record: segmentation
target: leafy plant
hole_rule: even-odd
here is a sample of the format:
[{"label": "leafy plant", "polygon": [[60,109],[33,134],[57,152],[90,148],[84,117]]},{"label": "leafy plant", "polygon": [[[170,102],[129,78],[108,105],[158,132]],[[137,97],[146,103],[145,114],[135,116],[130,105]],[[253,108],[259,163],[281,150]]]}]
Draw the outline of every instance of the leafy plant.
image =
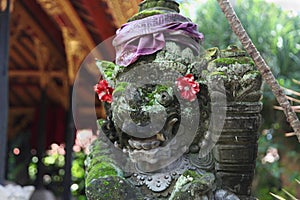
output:
[{"label": "leafy plant", "polygon": [[[300,25],[299,23],[300,17],[283,10],[274,4],[267,3],[261,0],[248,0],[250,1],[237,0],[234,6],[235,10],[247,32],[255,45],[267,62],[278,79],[283,79],[293,74],[294,78],[300,80],[300,74],[298,72],[300,61],[299,57],[300,53]],[[228,45],[233,44],[241,45],[237,38],[230,28],[227,21],[224,16],[216,1],[208,1],[205,3],[200,5],[197,10],[196,18],[196,22],[199,26],[199,31],[203,33],[205,37],[203,45],[205,49],[215,46],[222,48],[226,48]],[[286,85],[288,88],[290,85]]]}]

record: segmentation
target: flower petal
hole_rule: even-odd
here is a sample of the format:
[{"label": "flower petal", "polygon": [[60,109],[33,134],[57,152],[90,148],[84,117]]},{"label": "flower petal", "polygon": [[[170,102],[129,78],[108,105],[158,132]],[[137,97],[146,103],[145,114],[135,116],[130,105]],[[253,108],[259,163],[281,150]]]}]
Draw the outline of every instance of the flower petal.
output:
[{"label": "flower petal", "polygon": [[100,80],[99,83],[94,86],[94,90],[98,95],[99,100],[110,103],[112,102],[112,94],[114,89],[113,88],[108,86],[108,82],[105,80]]},{"label": "flower petal", "polygon": [[200,90],[199,83],[195,81],[194,80],[194,76],[191,74],[187,74],[187,75],[183,77],[179,77],[176,82],[176,86],[177,86],[180,92],[180,94],[182,98],[190,101],[194,101],[196,99],[196,95]]}]

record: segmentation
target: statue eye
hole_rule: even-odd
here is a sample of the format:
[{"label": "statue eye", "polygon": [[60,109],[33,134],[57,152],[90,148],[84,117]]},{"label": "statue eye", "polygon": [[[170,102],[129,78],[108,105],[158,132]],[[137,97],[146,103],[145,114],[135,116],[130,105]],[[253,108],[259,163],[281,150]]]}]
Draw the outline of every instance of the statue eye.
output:
[{"label": "statue eye", "polygon": [[169,104],[173,101],[173,97],[169,95],[169,93],[165,91],[161,92],[159,97],[158,100],[158,101],[161,105],[166,106],[171,105]]}]

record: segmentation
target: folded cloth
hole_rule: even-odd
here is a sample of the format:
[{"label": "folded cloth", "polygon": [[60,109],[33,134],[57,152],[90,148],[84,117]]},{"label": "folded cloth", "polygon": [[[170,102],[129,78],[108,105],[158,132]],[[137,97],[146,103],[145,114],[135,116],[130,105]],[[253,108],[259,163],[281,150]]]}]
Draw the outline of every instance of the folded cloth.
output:
[{"label": "folded cloth", "polygon": [[127,66],[135,62],[140,56],[152,54],[164,48],[166,41],[172,41],[191,48],[194,52],[194,53],[198,55],[200,50],[200,43],[204,38],[202,33],[198,32],[198,28],[196,24],[192,23],[189,19],[179,14],[173,13],[171,14],[161,14],[148,17],[138,20],[134,21],[124,24],[121,28],[117,30],[117,34],[113,41],[113,45],[116,50],[116,64],[120,66]]}]

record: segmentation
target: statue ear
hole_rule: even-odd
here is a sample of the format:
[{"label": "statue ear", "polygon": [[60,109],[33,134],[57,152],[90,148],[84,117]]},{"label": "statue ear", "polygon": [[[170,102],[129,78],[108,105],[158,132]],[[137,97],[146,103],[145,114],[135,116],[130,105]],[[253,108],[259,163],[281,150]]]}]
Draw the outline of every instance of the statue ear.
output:
[{"label": "statue ear", "polygon": [[96,64],[100,72],[103,77],[103,79],[105,79],[111,87],[115,87],[115,81],[118,73],[122,71],[123,67],[121,67],[117,65],[116,66],[113,62],[107,61],[96,60]]}]

